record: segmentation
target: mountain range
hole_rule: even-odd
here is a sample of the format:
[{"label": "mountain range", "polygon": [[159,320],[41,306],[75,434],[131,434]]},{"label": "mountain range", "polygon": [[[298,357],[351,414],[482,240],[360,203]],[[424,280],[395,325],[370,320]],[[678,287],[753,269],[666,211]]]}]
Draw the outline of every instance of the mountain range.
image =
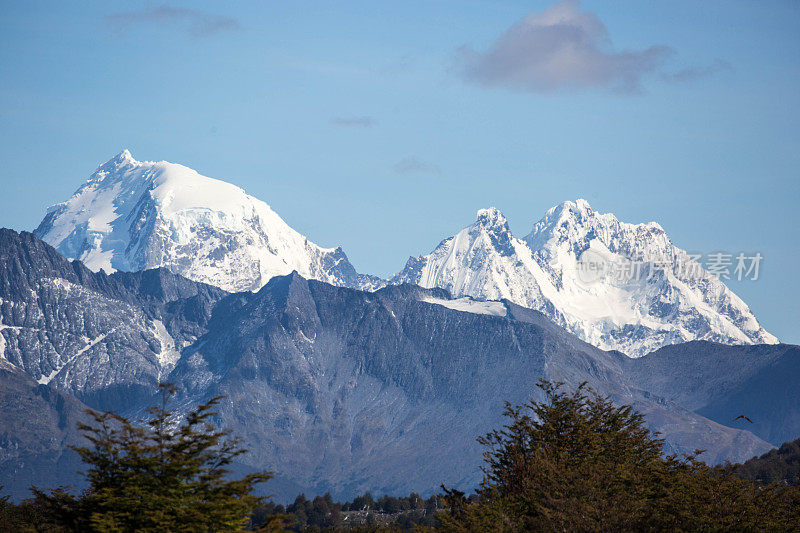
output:
[{"label": "mountain range", "polygon": [[[51,207],[35,233],[68,258],[79,259],[94,272],[137,271],[162,266],[177,274],[230,291],[257,290],[273,277],[295,271],[304,277],[346,287],[372,291],[388,284],[408,283],[446,289],[455,296],[468,296],[479,299],[506,299],[541,312],[582,339],[600,348],[619,350],[634,358],[666,345],[695,340],[706,340],[728,344],[773,344],[779,341],[762,327],[744,302],[684,251],[674,245],[658,223],[630,224],[618,221],[613,215],[597,213],[583,200],[565,202],[549,210],[524,239],[514,237],[503,214],[495,208],[479,210],[475,223],[446,239],[428,255],[410,258],[402,271],[388,280],[357,273],[341,248],[321,248],[288,226],[269,206],[233,185],[207,177],[181,165],[165,162],[139,162],[126,150],[99,167],[69,200]],[[587,253],[607,266],[618,266],[594,279],[585,280],[581,269]],[[619,276],[624,267],[636,267],[636,276]]]},{"label": "mountain range", "polygon": [[[480,478],[481,449],[475,438],[501,425],[503,405],[537,398],[538,379],[562,382],[569,389],[584,383],[620,404],[630,404],[645,415],[649,429],[662,435],[667,453],[689,453],[701,448],[706,462],[742,461],[800,435],[800,398],[793,383],[800,367],[800,347],[780,344],[760,326],[744,302],[702,268],[689,276],[679,268],[686,256],[656,223],[633,225],[593,211],[585,201],[567,202],[548,211],[523,240],[513,236],[501,212],[493,208],[479,210],[476,222],[444,241],[429,255],[410,259],[400,273],[388,280],[357,273],[340,248],[321,248],[290,228],[265,204],[236,187],[171,163],[138,162],[126,151],[101,166],[67,202],[51,207],[35,232],[0,231],[0,480],[15,497],[24,496],[31,482],[44,487],[79,482],[77,456],[68,449],[83,442],[75,427],[87,408],[116,411],[139,421],[156,400],[159,382],[170,381],[180,389],[175,405],[179,414],[212,397],[222,395],[216,422],[233,430],[250,451],[235,467],[240,470],[269,469],[279,473],[267,490],[285,498],[328,491],[343,499],[368,490],[378,493],[432,492],[441,483],[470,490]],[[624,280],[608,274],[586,278],[582,262],[587,250],[607,263],[637,260],[648,276]]]},{"label": "mountain range", "polygon": [[[67,260],[33,234],[2,230],[0,234],[0,298],[4,405],[15,406],[0,417],[0,467],[7,490],[22,495],[30,482],[48,486],[75,481],[74,455],[66,448],[80,441],[73,428],[83,408],[112,409],[138,420],[157,398],[157,382],[167,380],[181,388],[176,403],[179,412],[213,396],[224,395],[217,421],[242,438],[249,451],[239,469],[266,468],[280,473],[270,490],[288,498],[299,492],[331,492],[342,497],[369,490],[394,493],[434,490],[440,482],[469,489],[480,479],[480,448],[474,438],[499,425],[504,401],[519,403],[536,396],[535,382],[541,378],[563,382],[569,388],[584,382],[616,402],[630,404],[646,415],[649,428],[663,434],[668,452],[687,453],[701,447],[706,461],[743,460],[772,448],[767,423],[764,435],[731,426],[724,416],[718,421],[690,409],[707,405],[669,390],[671,397],[651,392],[635,369],[653,356],[635,359],[585,343],[541,314],[508,301],[480,301],[414,285],[390,285],[372,293],[304,279],[296,273],[275,277],[258,291],[232,293],[159,269],[128,273],[93,273],[79,262]],[[685,359],[703,359],[708,345],[720,350],[712,373],[732,376],[728,388],[749,378],[730,372],[740,363],[736,347],[701,342]],[[797,347],[760,346],[770,354],[762,369],[792,362]]]}]

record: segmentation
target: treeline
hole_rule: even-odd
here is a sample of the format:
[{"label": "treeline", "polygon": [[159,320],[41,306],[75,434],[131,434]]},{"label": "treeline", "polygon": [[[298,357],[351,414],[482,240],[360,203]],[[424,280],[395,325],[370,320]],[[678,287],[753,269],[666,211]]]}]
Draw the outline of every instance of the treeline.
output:
[{"label": "treeline", "polygon": [[785,443],[777,449],[773,449],[759,457],[748,460],[743,464],[734,466],[733,470],[737,476],[762,484],[779,483],[796,486],[800,486],[800,439]]},{"label": "treeline", "polygon": [[795,531],[800,529],[800,489],[789,485],[756,483],[737,477],[730,467],[711,468],[697,459],[698,454],[685,456],[664,455],[663,442],[648,431],[642,415],[629,406],[618,406],[582,386],[572,393],[563,392],[557,384],[541,382],[547,401],[506,407],[507,424],[479,439],[485,447],[484,479],[477,490],[477,500],[466,499],[460,491],[448,490],[446,500],[449,512],[438,515],[442,528],[449,531]]},{"label": "treeline", "polygon": [[150,409],[151,419],[141,426],[115,414],[90,412],[94,424],[80,426],[90,445],[76,449],[87,466],[88,489],[77,495],[65,489],[45,490],[33,488],[33,497],[17,505],[0,497],[0,531],[73,532],[96,531],[176,532],[277,531],[492,531],[800,531],[800,487],[796,487],[799,450],[797,441],[742,465],[711,468],[692,456],[663,455],[663,441],[647,431],[643,416],[628,406],[617,406],[583,386],[566,393],[558,384],[539,382],[547,399],[518,406],[506,405],[506,424],[478,439],[484,447],[483,481],[471,496],[444,486],[441,495],[425,499],[414,493],[406,497],[381,496],[377,500],[369,493],[340,504],[328,494],[310,500],[302,494],[286,507],[252,495],[256,485],[270,480],[270,471],[231,480],[228,466],[244,451],[237,440],[211,423],[218,397],[190,412],[177,427],[166,403],[175,390],[165,385],[162,406]]},{"label": "treeline", "polygon": [[257,530],[278,516],[283,518],[286,529],[292,531],[319,531],[355,528],[390,528],[412,531],[421,526],[435,527],[439,525],[436,515],[443,509],[443,501],[441,495],[435,495],[426,499],[415,493],[402,497],[385,495],[376,499],[368,492],[344,503],[336,502],[329,493],[311,500],[306,498],[304,494],[299,495],[293,503],[285,506],[271,502],[264,502],[258,505],[251,516],[250,528]]}]

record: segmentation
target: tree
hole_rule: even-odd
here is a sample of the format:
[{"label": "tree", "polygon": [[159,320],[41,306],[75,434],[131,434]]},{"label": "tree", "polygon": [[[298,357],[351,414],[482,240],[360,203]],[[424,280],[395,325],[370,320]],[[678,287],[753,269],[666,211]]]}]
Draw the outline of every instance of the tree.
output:
[{"label": "tree", "polygon": [[217,429],[210,420],[217,414],[212,410],[222,397],[215,397],[190,412],[180,422],[176,413],[167,409],[167,401],[175,392],[175,387],[162,384],[162,404],[147,411],[151,417],[143,426],[136,425],[126,418],[110,412],[87,411],[95,423],[78,426],[92,445],[75,449],[89,468],[85,474],[90,486],[80,497],[74,497],[61,489],[47,493],[34,489],[36,497],[60,526],[69,530],[94,531],[238,531],[247,523],[249,515],[261,498],[252,495],[254,486],[271,478],[271,472],[254,473],[237,480],[229,479],[229,467],[234,459],[246,452],[237,439],[229,437],[229,431]]},{"label": "tree", "polygon": [[773,449],[759,457],[755,457],[740,465],[730,467],[737,476],[762,483],[775,482],[792,485],[800,485],[800,439],[785,443],[779,448]]},{"label": "tree", "polygon": [[583,385],[572,393],[565,393],[560,385],[542,381],[538,384],[547,399],[543,402],[530,402],[516,407],[506,404],[505,415],[510,423],[478,439],[486,448],[484,474],[476,499],[469,500],[459,491],[446,489],[448,511],[439,516],[444,529],[454,531],[534,531],[567,530],[571,531],[708,530],[733,529],[741,530],[786,529],[797,523],[800,500],[795,489],[775,486],[759,486],[703,464],[693,456],[663,456],[663,441],[652,436],[644,425],[644,417],[629,406],[615,407],[609,399],[601,397]]}]

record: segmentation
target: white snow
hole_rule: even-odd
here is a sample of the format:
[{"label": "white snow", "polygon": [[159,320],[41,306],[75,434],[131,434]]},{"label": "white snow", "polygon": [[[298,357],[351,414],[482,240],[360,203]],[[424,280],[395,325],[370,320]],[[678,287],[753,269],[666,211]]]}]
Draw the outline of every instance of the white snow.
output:
[{"label": "white snow", "polygon": [[80,260],[94,271],[135,271],[163,266],[188,278],[218,286],[229,291],[257,290],[273,277],[297,271],[301,276],[339,285],[345,284],[338,270],[343,257],[336,249],[319,247],[291,228],[265,203],[247,194],[240,188],[226,182],[204,176],[185,166],[167,162],[136,161],[127,150],[102,165],[70,199],[51,208],[35,233],[67,257]]},{"label": "white snow", "polygon": [[646,262],[673,257],[688,259],[686,253],[673,245],[658,223],[632,224],[619,222],[613,215],[596,213],[585,200],[564,203],[549,210],[524,240],[513,236],[502,214],[494,208],[479,210],[474,223],[440,244],[432,253],[419,259],[419,270],[405,270],[393,279],[394,283],[406,282],[447,289],[456,297],[468,296],[481,300],[505,299],[543,312],[556,322],[588,342],[605,349],[617,349],[631,356],[640,356],[664,345],[698,339],[735,344],[774,343],[778,340],[762,328],[745,304],[720,281],[701,270],[701,277],[681,276],[669,269],[660,276],[620,279],[608,275],[586,282],[579,271],[581,253],[587,250],[608,262],[621,263],[634,256]]},{"label": "white snow", "polygon": [[314,339],[308,337],[302,330],[298,330],[298,333],[302,339],[306,342],[310,344],[314,344],[316,337],[316,333]]},{"label": "white snow", "polygon": [[[686,258],[686,253],[674,245],[658,223],[631,224],[618,221],[613,214],[596,213],[584,199],[551,207],[523,240],[513,236],[502,213],[494,207],[479,210],[475,222],[441,244],[391,280],[447,289],[455,298],[468,297],[483,301],[506,299],[540,311],[581,338],[604,349],[616,349],[636,357],[666,344],[703,339],[726,343],[774,343],[778,340],[762,328],[748,307],[720,281],[704,272],[697,278],[670,271],[649,279],[620,280],[607,276],[588,284],[579,273],[580,254],[588,250],[614,263],[641,257],[645,262],[667,257]],[[300,275],[333,284],[375,289],[381,284],[354,282],[341,250],[319,247],[287,225],[268,205],[229,183],[206,177],[182,165],[165,162],[136,161],[127,150],[102,165],[68,201],[51,207],[36,233],[65,256],[82,260],[91,270],[139,270],[163,266],[178,274],[231,291],[257,290],[275,276],[297,271]],[[454,303],[475,313],[476,304]],[[164,365],[177,356],[167,350]]]},{"label": "white snow", "polygon": [[479,301],[468,298],[460,298],[449,300],[426,296],[421,298],[419,301],[443,306],[458,311],[476,314],[482,314],[502,317],[507,315],[507,310],[505,306],[502,302],[494,301]]},{"label": "white snow", "polygon": [[[2,333],[3,330],[8,329],[18,331],[22,328],[6,325],[3,324],[3,317],[0,313],[0,360],[4,360],[7,362],[5,355],[6,341],[4,336]],[[5,302],[1,297],[0,299],[0,307]],[[8,302],[9,304],[13,306],[13,302]],[[8,364],[12,364],[9,361]]]},{"label": "white snow", "polygon": [[160,344],[160,352],[156,355],[162,368],[160,374],[167,373],[172,370],[177,363],[181,356],[179,350],[177,350],[175,340],[169,333],[161,320],[153,320],[153,332]]},{"label": "white snow", "polygon": [[[5,353],[6,343],[4,335],[3,336],[2,331],[7,329],[18,332],[22,329],[16,326],[11,326],[2,324],[2,315],[0,315],[0,359],[5,359]],[[2,299],[0,299],[0,303],[2,303]]]},{"label": "white snow", "polygon": [[112,334],[116,329],[112,329],[112,330],[93,339],[89,340],[86,345],[58,366],[46,376],[42,376],[37,382],[41,384],[48,384],[61,370],[80,356],[104,340],[107,336]]}]

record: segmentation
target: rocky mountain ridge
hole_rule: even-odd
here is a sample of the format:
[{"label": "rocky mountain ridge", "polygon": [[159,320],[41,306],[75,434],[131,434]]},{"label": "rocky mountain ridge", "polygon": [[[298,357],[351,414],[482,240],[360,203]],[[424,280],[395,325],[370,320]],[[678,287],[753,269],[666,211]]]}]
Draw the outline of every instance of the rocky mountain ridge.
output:
[{"label": "rocky mountain ridge", "polygon": [[[328,491],[345,496],[368,490],[395,493],[430,490],[442,483],[469,489],[480,477],[480,449],[474,438],[500,424],[503,401],[522,402],[536,394],[535,383],[541,378],[564,382],[570,388],[585,382],[617,402],[631,404],[646,415],[650,428],[663,434],[669,452],[689,452],[702,447],[709,462],[745,459],[769,449],[771,445],[748,431],[717,423],[666,397],[649,391],[625,365],[638,363],[617,353],[601,351],[568,333],[544,315],[506,300],[489,302],[451,296],[446,290],[405,284],[366,292],[305,279],[296,273],[273,278],[257,292],[229,293],[160,269],[131,273],[93,273],[79,262],[67,260],[32,234],[1,230],[0,235],[0,362],[12,371],[5,376],[17,384],[7,390],[33,390],[65,398],[61,404],[39,403],[27,413],[15,411],[0,426],[0,476],[10,487],[21,464],[40,475],[36,483],[54,487],[66,474],[45,461],[41,434],[19,432],[20,416],[59,421],[63,432],[75,418],[57,405],[111,409],[138,419],[155,399],[158,381],[168,380],[180,387],[179,410],[222,393],[218,424],[231,428],[251,451],[243,460],[240,469],[268,468],[281,474],[271,489],[285,496]],[[54,445],[65,455],[70,440],[65,436]],[[31,450],[23,459],[13,450]]]}]

